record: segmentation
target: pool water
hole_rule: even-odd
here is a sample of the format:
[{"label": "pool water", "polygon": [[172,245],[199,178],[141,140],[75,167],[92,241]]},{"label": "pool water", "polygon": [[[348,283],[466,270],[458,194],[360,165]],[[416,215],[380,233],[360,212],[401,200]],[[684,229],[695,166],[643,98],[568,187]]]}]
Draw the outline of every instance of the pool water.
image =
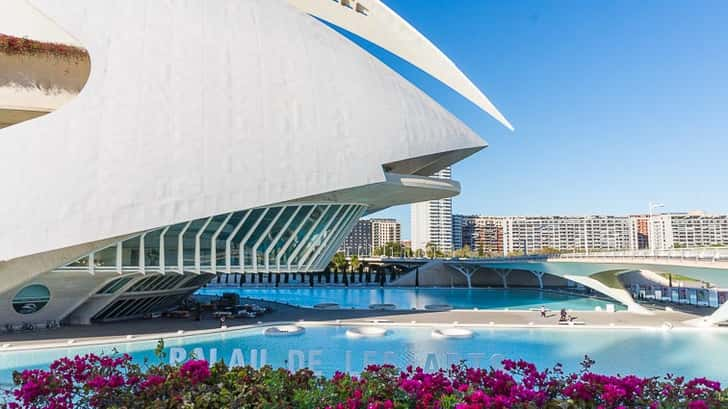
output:
[{"label": "pool water", "polygon": [[[241,297],[286,303],[309,308],[321,303],[337,303],[343,308],[367,309],[371,304],[394,304],[399,309],[423,308],[430,304],[448,304],[457,309],[478,309],[501,310],[508,308],[514,310],[525,310],[542,306],[555,310],[563,308],[579,311],[592,311],[598,306],[604,308],[608,302],[598,299],[534,289],[485,289],[447,288],[318,288],[250,288],[211,287],[200,289],[196,294],[205,295],[220,295],[231,292],[239,293]],[[617,304],[616,309],[625,309]]]},{"label": "pool water", "polygon": [[[469,339],[436,339],[431,334],[434,327],[388,327],[387,335],[380,338],[352,338],[346,335],[347,327],[307,325],[304,334],[290,337],[270,337],[263,335],[263,328],[246,329],[219,334],[187,337],[167,340],[165,350],[168,356],[165,360],[184,360],[193,355],[210,360],[223,360],[229,364],[252,364],[257,367],[263,362],[274,366],[295,369],[306,366],[324,375],[331,375],[337,370],[358,372],[369,363],[391,363],[399,367],[414,365],[433,370],[464,360],[470,365],[483,367],[496,366],[505,358],[522,358],[535,363],[541,368],[551,367],[556,363],[563,363],[567,371],[579,370],[578,364],[586,354],[596,360],[595,370],[603,373],[654,376],[673,373],[690,377],[705,376],[728,384],[728,331],[601,329],[561,328],[549,329],[518,329],[486,328],[474,329],[474,337]],[[0,352],[0,384],[10,384],[13,370],[34,367],[45,367],[56,358],[91,352],[111,352],[113,347],[120,353],[129,353],[137,360],[158,361],[153,352],[157,341],[119,343],[105,347],[78,347],[25,352]]]}]

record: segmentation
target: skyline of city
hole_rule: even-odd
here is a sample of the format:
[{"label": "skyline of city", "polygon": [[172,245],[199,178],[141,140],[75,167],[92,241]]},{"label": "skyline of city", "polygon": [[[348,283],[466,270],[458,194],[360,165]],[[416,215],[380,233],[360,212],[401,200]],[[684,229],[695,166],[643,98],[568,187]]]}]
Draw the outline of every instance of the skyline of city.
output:
[{"label": "skyline of city", "polygon": [[[649,212],[649,204],[643,211],[639,211],[623,213],[612,212],[579,214],[551,214],[543,213],[521,214],[493,214],[485,212],[464,213],[456,211],[455,205],[453,204],[452,215],[471,216],[500,217],[573,217],[608,216],[647,216]],[[402,240],[412,240],[411,232],[412,218],[410,212],[410,208],[414,205],[407,205],[388,209],[364,217],[361,219],[393,219],[398,221],[401,225],[401,234]],[[680,214],[703,213],[710,216],[727,215],[728,211],[722,212],[713,212],[699,209],[694,209],[656,212],[652,216],[657,216],[669,214]]]},{"label": "skyline of city", "polygon": [[[529,252],[550,249],[562,251],[586,251],[660,249],[707,247],[728,245],[728,214],[715,214],[697,210],[682,212],[654,212],[651,216],[648,212],[620,215],[611,214],[573,215],[495,215],[450,213],[449,240],[438,240],[442,233],[441,223],[431,226],[430,218],[440,220],[447,218],[441,211],[439,204],[435,201],[435,208],[433,212],[428,207],[432,202],[412,205],[413,209],[422,206],[419,217],[413,217],[411,221],[414,226],[419,219],[420,241],[429,234],[435,237],[426,241],[445,253],[467,247],[476,252],[491,256],[501,254],[505,256],[521,252],[527,247]],[[398,224],[397,231],[404,233],[399,219],[377,219],[362,218],[352,234],[347,239],[348,244],[340,249],[348,254],[356,253],[357,247],[371,250],[382,245],[372,246],[354,237],[360,224],[372,224],[376,219]],[[418,244],[401,234],[400,243],[410,242],[412,250],[425,249],[425,244]],[[653,205],[652,209],[663,207]]]}]

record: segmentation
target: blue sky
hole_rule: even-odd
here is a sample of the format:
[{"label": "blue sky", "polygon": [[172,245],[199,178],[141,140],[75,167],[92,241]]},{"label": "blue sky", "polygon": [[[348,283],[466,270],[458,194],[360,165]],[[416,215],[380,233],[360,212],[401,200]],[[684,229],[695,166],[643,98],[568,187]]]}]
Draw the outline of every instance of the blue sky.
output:
[{"label": "blue sky", "polygon": [[[426,74],[371,45],[360,43],[445,106],[489,142],[490,147],[454,166],[454,179],[462,181],[463,192],[453,200],[455,213],[504,215],[589,214],[622,214],[646,212],[648,201],[663,202],[669,211],[702,210],[728,213],[728,1],[619,1],[490,1],[454,2],[447,0],[384,0],[391,7],[434,42],[477,84],[517,129],[513,134],[486,114]],[[399,218],[403,223],[403,236],[409,236],[409,206],[400,206],[375,215]]]}]

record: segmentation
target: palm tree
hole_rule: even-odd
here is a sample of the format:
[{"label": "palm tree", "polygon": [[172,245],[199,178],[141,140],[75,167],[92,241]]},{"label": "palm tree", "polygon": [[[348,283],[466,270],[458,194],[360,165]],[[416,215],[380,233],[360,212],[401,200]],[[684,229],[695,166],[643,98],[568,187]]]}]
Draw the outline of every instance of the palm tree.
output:
[{"label": "palm tree", "polygon": [[361,263],[358,257],[356,255],[351,258],[350,262],[352,279],[354,279],[354,277],[356,273],[359,269],[361,265]]},{"label": "palm tree", "polygon": [[337,252],[334,256],[332,260],[332,262],[335,268],[334,283],[338,283],[338,273],[342,271],[346,268],[347,262],[345,255],[343,253]]},{"label": "palm tree", "polygon": [[425,251],[426,249],[425,255],[430,257],[434,259],[435,257],[436,246],[431,242],[427,242],[425,246]]}]

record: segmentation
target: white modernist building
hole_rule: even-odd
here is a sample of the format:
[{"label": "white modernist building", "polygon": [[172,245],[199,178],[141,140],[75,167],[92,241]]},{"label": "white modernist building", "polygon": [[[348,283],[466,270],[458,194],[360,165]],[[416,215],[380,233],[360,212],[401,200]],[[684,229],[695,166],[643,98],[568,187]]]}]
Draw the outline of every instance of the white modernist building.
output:
[{"label": "white modernist building", "polygon": [[218,273],[321,271],[360,216],[394,205],[446,198],[459,193],[459,183],[429,176],[485,147],[485,142],[444,108],[382,63],[313,16],[353,32],[389,50],[436,77],[509,127],[508,123],[471,81],[433,44],[378,0],[256,0],[185,1],[5,0],[0,17],[0,37],[64,45],[24,51],[0,44],[0,179],[3,202],[0,213],[0,324],[43,323],[52,319],[80,323],[139,316],[174,305]]}]

